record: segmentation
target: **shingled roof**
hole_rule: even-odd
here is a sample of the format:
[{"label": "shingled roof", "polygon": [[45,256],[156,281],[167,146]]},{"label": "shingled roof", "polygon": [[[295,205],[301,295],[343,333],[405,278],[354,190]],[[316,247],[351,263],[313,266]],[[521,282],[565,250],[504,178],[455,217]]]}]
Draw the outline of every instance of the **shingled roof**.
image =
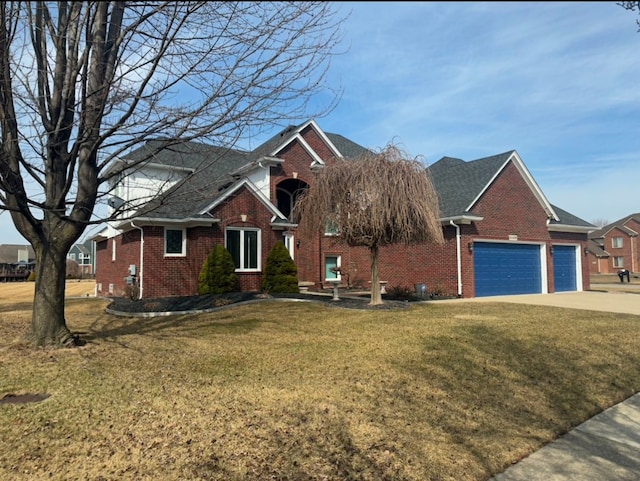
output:
[{"label": "shingled roof", "polygon": [[[272,137],[252,151],[245,151],[220,147],[194,142],[176,143],[172,141],[160,139],[148,142],[140,148],[123,157],[124,162],[137,162],[144,160],[155,164],[188,169],[189,172],[184,179],[142,208],[137,215],[149,218],[173,219],[178,220],[183,218],[210,220],[209,216],[200,212],[239,183],[243,177],[237,173],[243,171],[269,156],[274,155],[277,148],[295,136],[308,122],[299,126],[291,126]],[[328,139],[344,158],[355,157],[368,150],[341,135],[325,133]]]},{"label": "shingled roof", "polygon": [[634,213],[606,225],[601,228],[590,233],[588,237],[591,239],[596,239],[604,237],[608,232],[615,228],[619,229],[631,236],[638,235],[639,233],[625,226],[626,223],[630,220],[635,220],[640,223],[640,213]]},{"label": "shingled roof", "polygon": [[[517,160],[518,156],[514,149],[503,153],[466,162],[460,158],[444,157],[427,168],[439,197],[439,203],[441,218],[451,218],[467,216],[472,216],[470,210],[474,201],[479,197],[510,159]],[[595,228],[595,226],[560,208],[548,203],[533,181],[529,179],[530,183],[543,204],[556,218],[552,217],[549,223],[550,227],[571,227],[581,229]]]},{"label": "shingled roof", "polygon": [[482,191],[510,157],[513,151],[468,162],[458,158],[444,157],[426,169],[431,177],[432,182],[438,194],[441,217],[451,217],[468,214],[468,209],[473,201]]}]

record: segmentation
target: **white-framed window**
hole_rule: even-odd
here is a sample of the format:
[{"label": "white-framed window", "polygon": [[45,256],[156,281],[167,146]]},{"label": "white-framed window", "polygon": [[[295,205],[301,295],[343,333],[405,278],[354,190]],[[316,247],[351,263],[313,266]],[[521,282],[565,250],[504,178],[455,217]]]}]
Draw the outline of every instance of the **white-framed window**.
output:
[{"label": "white-framed window", "polygon": [[116,261],[116,237],[112,238],[112,261]]},{"label": "white-framed window", "polygon": [[69,253],[67,256],[68,259],[75,261],[76,259],[75,253]]},{"label": "white-framed window", "polygon": [[341,266],[341,256],[337,255],[325,255],[325,281],[337,280],[341,280],[340,272],[335,271]]},{"label": "white-framed window", "polygon": [[615,248],[622,248],[623,246],[623,237],[613,237],[612,240],[612,247]]},{"label": "white-framed window", "polygon": [[231,254],[236,267],[236,271],[260,271],[261,261],[261,233],[260,229],[250,228],[238,228],[228,227],[225,232],[225,244],[227,249]]},{"label": "white-framed window", "polygon": [[164,233],[164,256],[186,256],[186,229],[177,229],[165,228]]},{"label": "white-framed window", "polygon": [[622,256],[614,256],[613,259],[613,267],[616,268],[623,268],[624,266],[624,257]]}]

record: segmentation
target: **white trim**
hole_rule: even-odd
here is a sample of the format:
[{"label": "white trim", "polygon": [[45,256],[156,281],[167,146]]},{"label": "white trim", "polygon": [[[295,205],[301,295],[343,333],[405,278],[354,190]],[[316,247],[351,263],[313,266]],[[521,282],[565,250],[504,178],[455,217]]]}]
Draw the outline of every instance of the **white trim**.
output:
[{"label": "white trim", "polygon": [[523,177],[525,181],[549,218],[554,220],[559,221],[559,218],[553,209],[541,190],[520,158],[517,152],[513,151],[506,161],[503,164],[480,192],[472,201],[465,211],[470,211],[482,196],[489,188],[506,167],[510,161],[513,161],[515,166]]},{"label": "white trim", "polygon": [[128,220],[117,225],[116,228],[121,231],[125,231],[142,226],[175,226],[176,229],[181,228],[186,228],[202,226],[207,227],[219,222],[220,222],[220,219],[212,218],[209,219],[197,217],[195,218],[189,217],[181,219],[169,218],[141,217],[138,217]]},{"label": "white trim", "polygon": [[549,224],[546,229],[550,232],[561,232],[582,233],[588,233],[594,231],[595,229],[590,227],[561,224]]},{"label": "white trim", "polygon": [[294,130],[295,134],[290,136],[289,138],[277,146],[270,154],[271,156],[275,156],[283,149],[295,140],[298,140],[307,152],[314,160],[311,165],[311,167],[324,166],[325,164],[321,157],[316,153],[302,137],[300,133],[305,129],[310,126],[337,158],[345,158],[342,154],[313,119],[311,119]]},{"label": "white trim", "polygon": [[241,187],[245,187],[258,198],[259,201],[275,216],[283,220],[287,220],[286,218],[272,202],[262,192],[255,184],[248,179],[245,178],[240,180],[230,188],[221,196],[198,213],[202,215],[209,213],[233,194],[238,191]]},{"label": "white trim", "polygon": [[455,222],[458,224],[471,224],[472,222],[476,222],[484,220],[484,217],[473,215],[459,215],[457,216],[453,216],[441,218],[438,220],[444,225],[450,225],[450,222]]}]

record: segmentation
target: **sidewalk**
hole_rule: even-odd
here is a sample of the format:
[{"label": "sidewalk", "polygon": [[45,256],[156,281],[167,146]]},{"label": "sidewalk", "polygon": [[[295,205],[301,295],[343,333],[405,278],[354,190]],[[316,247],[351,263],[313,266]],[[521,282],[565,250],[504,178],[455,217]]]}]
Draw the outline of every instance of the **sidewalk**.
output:
[{"label": "sidewalk", "polygon": [[491,481],[640,481],[640,392],[581,424],[564,436],[542,448],[500,474],[493,477]]}]

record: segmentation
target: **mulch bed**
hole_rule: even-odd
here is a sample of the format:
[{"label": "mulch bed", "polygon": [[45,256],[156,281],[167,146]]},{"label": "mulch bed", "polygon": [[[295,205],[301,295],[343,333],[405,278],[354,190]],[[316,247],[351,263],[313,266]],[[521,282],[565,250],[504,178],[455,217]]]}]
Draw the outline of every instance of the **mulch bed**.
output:
[{"label": "mulch bed", "polygon": [[234,292],[217,295],[181,296],[133,300],[126,298],[113,298],[107,308],[109,312],[116,313],[120,312],[132,314],[139,313],[156,313],[201,311],[223,307],[244,302],[265,300],[284,299],[320,302],[332,307],[355,309],[379,310],[400,309],[408,307],[411,302],[424,300],[419,298],[403,300],[392,299],[388,296],[383,295],[383,304],[373,306],[369,304],[370,296],[346,296],[334,301],[331,295],[303,294],[279,294],[273,293],[268,295],[252,292]]}]

